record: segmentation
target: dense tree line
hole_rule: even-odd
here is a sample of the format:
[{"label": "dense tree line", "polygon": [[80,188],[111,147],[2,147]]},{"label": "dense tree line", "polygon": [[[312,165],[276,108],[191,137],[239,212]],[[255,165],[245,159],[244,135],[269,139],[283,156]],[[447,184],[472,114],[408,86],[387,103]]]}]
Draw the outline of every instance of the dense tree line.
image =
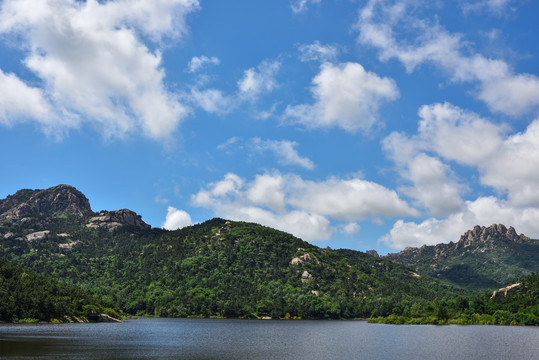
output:
[{"label": "dense tree line", "polygon": [[484,324],[511,325],[539,325],[539,273],[534,273],[525,277],[514,290],[498,296],[493,296],[491,292],[481,296],[477,295],[471,299],[461,296],[448,300],[438,300],[409,303],[405,302],[394,308],[391,315],[384,317],[370,318],[371,322],[402,324]]},{"label": "dense tree line", "polygon": [[390,315],[398,305],[439,298],[449,299],[460,293],[457,289],[429,277],[415,274],[410,268],[355,251],[322,249],[283,232],[258,225],[214,219],[201,224],[175,231],[156,229],[145,231],[127,225],[114,231],[87,228],[80,218],[65,217],[43,220],[36,217],[35,224],[4,224],[10,231],[24,235],[25,228],[39,228],[39,222],[48,221],[46,227],[51,230],[44,239],[37,241],[22,241],[15,236],[3,242],[0,252],[1,257],[85,290],[129,313],[172,317],[189,316],[251,317],[350,318],[361,318]]},{"label": "dense tree line", "polygon": [[107,304],[76,287],[68,286],[57,281],[37,274],[32,271],[23,269],[15,265],[0,261],[0,322],[35,322],[42,321],[47,322],[54,321],[61,322],[78,320],[83,321],[92,320],[97,314],[106,313],[118,317],[116,310],[109,308],[114,304]]}]

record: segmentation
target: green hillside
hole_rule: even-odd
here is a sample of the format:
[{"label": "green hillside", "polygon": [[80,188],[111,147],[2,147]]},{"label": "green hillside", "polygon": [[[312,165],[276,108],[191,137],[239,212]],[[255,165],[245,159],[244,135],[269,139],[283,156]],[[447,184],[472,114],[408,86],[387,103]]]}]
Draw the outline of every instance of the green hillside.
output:
[{"label": "green hillside", "polygon": [[14,265],[0,261],[0,322],[32,322],[43,321],[47,322],[54,321],[62,322],[81,321],[100,321],[100,314],[104,313],[118,317],[117,311],[107,307],[113,304],[106,304],[102,301],[75,287],[69,286]]},{"label": "green hillside", "polygon": [[466,324],[501,325],[539,325],[539,273],[534,273],[527,276],[519,282],[499,290],[469,299],[460,296],[451,300],[438,300],[416,304],[408,308],[400,309],[389,316],[369,319],[370,322],[398,324]]},{"label": "green hillside", "polygon": [[[472,298],[472,293],[445,282],[450,281],[473,290],[492,287],[510,276],[513,280],[532,270],[537,262],[537,242],[500,225],[494,228],[477,228],[463,237],[459,243],[403,251],[408,257],[374,257],[358,251],[323,249],[283,232],[255,224],[215,219],[175,231],[153,229],[134,212],[127,210],[92,212],[87,198],[72,186],[60,185],[47,190],[22,190],[0,201],[0,259],[37,272],[57,281],[73,290],[73,294],[91,294],[104,303],[129,313],[173,317],[187,316],[261,318],[362,318],[429,314],[430,308],[440,309]],[[43,287],[29,285],[18,292],[49,294]],[[62,313],[42,314],[16,314],[16,318],[29,317],[44,319]],[[81,308],[73,305],[69,312],[80,314]],[[41,309],[42,305],[33,303],[35,309]],[[400,265],[389,258],[406,263]],[[472,271],[460,271],[468,266]]]},{"label": "green hillside", "polygon": [[420,272],[471,290],[491,290],[496,289],[534,272],[539,272],[539,240],[531,239],[523,235],[518,235],[512,227],[507,228],[503,225],[493,225],[489,227],[476,227],[462,235],[458,242],[433,246],[424,246],[420,248],[408,248],[396,254],[388,254],[385,258],[410,266]]},{"label": "green hillside", "polygon": [[[407,267],[355,251],[321,249],[283,232],[254,224],[213,219],[204,223],[175,231],[167,231],[159,229],[145,230],[135,226],[125,225],[110,231],[107,227],[88,228],[88,218],[74,216],[66,217],[50,217],[36,216],[26,220],[23,227],[19,222],[8,220],[2,226],[12,234],[3,241],[0,253],[2,258],[30,268],[74,286],[79,286],[131,313],[167,316],[283,317],[288,315],[306,318],[350,318],[389,314],[398,303],[453,296],[455,289],[431,278],[415,274]],[[44,226],[50,231],[37,240],[26,240],[39,230]]]}]

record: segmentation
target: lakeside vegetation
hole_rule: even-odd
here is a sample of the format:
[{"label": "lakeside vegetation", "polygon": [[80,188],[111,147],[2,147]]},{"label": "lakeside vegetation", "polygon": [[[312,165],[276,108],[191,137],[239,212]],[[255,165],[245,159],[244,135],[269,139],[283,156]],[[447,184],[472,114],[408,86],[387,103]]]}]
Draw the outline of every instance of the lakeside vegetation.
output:
[{"label": "lakeside vegetation", "polygon": [[369,318],[369,322],[391,324],[458,324],[465,325],[470,324],[493,325],[539,325],[539,273],[534,273],[524,278],[520,283],[521,285],[503,295],[493,297],[491,293],[480,296],[476,296],[471,299],[462,296],[449,300],[440,300],[416,302],[404,307],[394,309],[390,316]]},{"label": "lakeside vegetation", "polygon": [[36,323],[41,322],[68,322],[79,321],[83,322],[92,320],[102,313],[118,318],[119,314],[113,304],[104,302],[76,287],[66,285],[54,280],[37,274],[30,270],[23,269],[13,264],[0,261],[0,322]]}]

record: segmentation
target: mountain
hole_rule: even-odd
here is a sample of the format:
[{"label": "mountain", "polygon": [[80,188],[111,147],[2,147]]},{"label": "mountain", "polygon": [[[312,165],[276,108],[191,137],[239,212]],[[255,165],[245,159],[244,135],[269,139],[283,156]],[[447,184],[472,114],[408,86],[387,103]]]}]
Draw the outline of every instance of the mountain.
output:
[{"label": "mountain", "polygon": [[[406,308],[427,300],[454,297],[459,290],[438,280],[417,273],[412,269],[385,259],[373,257],[357,251],[322,249],[286,233],[255,224],[215,219],[175,231],[152,229],[130,210],[93,212],[75,188],[62,186],[40,191],[24,190],[1,201],[3,219],[0,223],[0,258],[59,280],[71,286],[76,286],[114,304],[125,312],[166,316],[284,317],[321,318],[346,318],[390,315],[395,308]],[[27,206],[33,211],[16,212]]]},{"label": "mountain", "polygon": [[469,289],[480,290],[491,290],[502,287],[533,272],[539,272],[539,240],[530,239],[524,235],[518,235],[513,227],[508,228],[501,224],[486,227],[476,226],[462,235],[458,242],[417,248],[407,248],[399,253],[386,255],[384,258],[410,266],[420,273],[429,275]]},{"label": "mountain", "polygon": [[30,190],[26,189],[17,191],[14,195],[8,196],[6,199],[0,200],[0,220],[21,219],[30,216],[42,215],[55,216],[66,216],[73,215],[82,217],[87,216],[93,213],[88,200],[82,193],[73,187],[68,185],[60,185],[44,190]]},{"label": "mountain", "polygon": [[140,229],[148,230],[152,227],[141,220],[141,216],[130,210],[126,209],[111,211],[102,211],[98,213],[94,213],[86,196],[74,187],[67,185],[59,185],[45,190],[32,190],[26,189],[20,190],[4,199],[0,199],[0,239],[7,239],[14,236],[20,239],[25,239],[29,241],[38,240],[51,232],[50,228],[60,219],[74,218],[76,223],[84,220],[87,227],[96,229],[101,228],[112,230],[125,225],[134,226]]},{"label": "mountain", "polygon": [[146,230],[150,230],[151,226],[147,224],[142,220],[141,216],[132,211],[128,209],[120,209],[122,210],[110,211],[102,211],[89,219],[86,225],[87,227],[96,229],[97,228],[105,228],[109,230],[113,230],[117,228],[121,227],[125,225],[133,226],[139,229]]}]

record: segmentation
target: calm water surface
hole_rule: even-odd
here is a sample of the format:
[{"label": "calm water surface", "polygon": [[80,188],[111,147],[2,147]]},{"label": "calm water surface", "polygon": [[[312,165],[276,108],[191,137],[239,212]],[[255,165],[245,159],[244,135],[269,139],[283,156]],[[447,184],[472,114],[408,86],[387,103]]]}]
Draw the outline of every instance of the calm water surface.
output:
[{"label": "calm water surface", "polygon": [[12,325],[0,325],[0,357],[14,359],[393,359],[532,359],[539,360],[539,327],[477,326],[418,326],[370,324],[363,321],[259,321],[237,320],[181,319],[161,319],[144,318],[119,324]]}]

